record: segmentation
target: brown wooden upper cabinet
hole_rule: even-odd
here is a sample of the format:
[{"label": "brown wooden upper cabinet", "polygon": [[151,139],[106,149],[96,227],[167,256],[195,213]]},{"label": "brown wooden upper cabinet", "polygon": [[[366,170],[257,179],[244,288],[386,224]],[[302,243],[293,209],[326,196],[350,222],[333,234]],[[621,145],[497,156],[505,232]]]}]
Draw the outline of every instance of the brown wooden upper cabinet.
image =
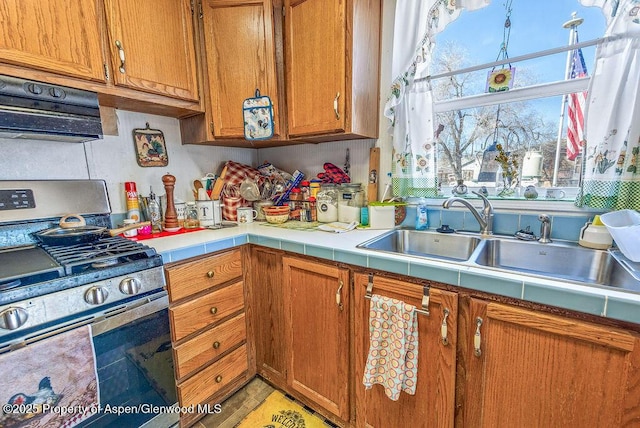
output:
[{"label": "brown wooden upper cabinet", "polygon": [[380,1],[366,0],[328,1],[324,0],[285,0],[285,37],[288,131],[291,138],[302,138],[312,141],[325,141],[361,138],[377,138],[378,132],[380,32],[381,6]]},{"label": "brown wooden upper cabinet", "polygon": [[112,79],[116,85],[186,100],[198,101],[198,94],[194,33],[191,4],[190,0],[104,0],[108,33]]},{"label": "brown wooden upper cabinet", "polygon": [[[244,100],[255,96],[256,89],[261,95],[270,97],[274,106],[274,118],[279,118],[278,93],[276,72],[275,41],[273,16],[273,2],[269,0],[248,1],[244,0],[203,0],[202,20],[206,62],[206,71],[205,75],[208,80],[208,95],[210,103],[207,107],[213,125],[211,130],[213,138],[244,138],[244,127],[242,109]],[[276,136],[281,132],[276,121],[274,132]]]},{"label": "brown wooden upper cabinet", "polygon": [[0,61],[7,63],[94,81],[105,82],[101,44],[101,30],[99,24],[99,8],[101,3],[96,0],[9,0],[3,2],[0,11]]},{"label": "brown wooden upper cabinet", "polygon": [[[208,85],[204,115],[183,120],[181,124],[183,143],[209,144],[242,147],[265,147],[301,143],[363,138],[377,138],[378,132],[381,3],[373,0],[202,0],[202,47],[206,61],[204,85]],[[242,106],[244,99],[254,96],[256,88],[263,95],[269,95],[274,105],[275,138],[263,141],[251,142],[244,140]]]}]

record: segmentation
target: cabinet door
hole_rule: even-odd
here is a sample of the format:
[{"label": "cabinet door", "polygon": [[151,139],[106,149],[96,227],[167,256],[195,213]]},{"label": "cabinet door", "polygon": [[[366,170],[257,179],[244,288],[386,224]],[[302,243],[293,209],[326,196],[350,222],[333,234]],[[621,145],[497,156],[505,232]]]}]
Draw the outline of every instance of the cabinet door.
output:
[{"label": "cabinet door", "polygon": [[640,392],[637,387],[640,379],[640,350],[638,338],[626,331],[495,303],[472,300],[466,322],[461,325],[467,336],[463,347],[466,361],[463,410],[463,426],[484,427],[615,427],[636,425],[640,417]]},{"label": "cabinet door", "polygon": [[[429,315],[417,314],[419,334],[418,341],[418,370],[416,392],[413,396],[402,392],[398,401],[392,401],[385,395],[384,388],[377,384],[367,391],[363,386],[363,377],[370,344],[369,316],[370,300],[365,298],[367,285],[372,281],[374,294],[399,299],[420,308],[423,294],[423,286],[383,277],[376,275],[356,274],[354,295],[356,368],[355,379],[357,427],[387,428],[407,426],[407,421],[411,421],[411,427],[453,427],[454,419],[458,296],[454,293],[433,288],[429,289]],[[446,334],[446,343],[441,337]]]},{"label": "cabinet door", "polygon": [[273,16],[273,5],[271,0],[203,0],[203,16],[204,40],[209,88],[208,96],[210,100],[208,107],[212,116],[214,137],[225,137],[244,138],[244,126],[242,110],[244,100],[255,96],[255,91],[259,90],[261,95],[270,97],[274,107],[275,135],[279,134],[278,124],[278,93],[276,83],[276,67]]},{"label": "cabinet door", "polygon": [[49,71],[65,75],[99,81],[105,81],[103,52],[102,52],[97,0],[5,0],[0,10],[0,61],[22,66]]},{"label": "cabinet door", "polygon": [[345,421],[349,421],[349,274],[348,270],[333,266],[290,257],[283,257],[283,265],[285,308],[287,327],[288,371],[287,376],[289,386],[312,402],[324,408]]},{"label": "cabinet door", "polygon": [[113,80],[115,84],[139,90],[187,100],[198,100],[193,22],[190,0],[105,0],[105,6],[110,48]]},{"label": "cabinet door", "polygon": [[285,35],[288,130],[290,136],[297,136],[343,132],[345,128],[346,73],[345,68],[346,55],[345,48],[346,10],[345,1],[309,0],[286,0]]},{"label": "cabinet door", "polygon": [[285,375],[286,367],[286,342],[284,310],[282,264],[282,257],[279,253],[263,248],[252,248],[251,272],[252,308],[251,313],[254,330],[257,372],[268,380],[281,387],[286,385]]}]

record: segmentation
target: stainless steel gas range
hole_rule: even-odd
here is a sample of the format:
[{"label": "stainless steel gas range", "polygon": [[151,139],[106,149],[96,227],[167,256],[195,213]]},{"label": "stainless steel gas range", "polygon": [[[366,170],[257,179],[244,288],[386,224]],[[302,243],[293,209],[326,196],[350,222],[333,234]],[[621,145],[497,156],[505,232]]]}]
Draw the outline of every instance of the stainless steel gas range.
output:
[{"label": "stainless steel gas range", "polygon": [[[89,227],[108,229],[111,225],[109,200],[105,183],[99,180],[59,180],[55,181],[0,181],[0,371],[8,369],[1,366],[1,355],[56,335],[90,324],[98,374],[101,405],[153,408],[163,409],[176,403],[176,399],[167,311],[168,303],[161,255],[144,243],[104,233],[89,242],[76,244],[65,241],[44,244],[36,238],[38,231],[57,228],[61,217],[70,214],[81,214]],[[146,423],[160,427],[173,425],[178,416],[166,411],[161,414],[135,412],[119,415],[101,413],[84,422],[81,426],[140,426]],[[145,349],[144,358],[153,360],[153,364],[143,367],[131,355]]]}]

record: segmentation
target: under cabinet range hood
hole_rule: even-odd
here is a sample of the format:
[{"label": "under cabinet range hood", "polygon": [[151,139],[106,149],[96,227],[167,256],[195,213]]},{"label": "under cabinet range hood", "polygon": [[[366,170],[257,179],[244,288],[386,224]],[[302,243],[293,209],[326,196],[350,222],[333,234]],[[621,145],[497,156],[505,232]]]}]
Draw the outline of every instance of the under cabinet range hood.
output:
[{"label": "under cabinet range hood", "polygon": [[97,94],[93,92],[44,83],[8,76],[0,76],[0,138],[40,140],[71,142],[83,142],[102,138],[103,134]]}]

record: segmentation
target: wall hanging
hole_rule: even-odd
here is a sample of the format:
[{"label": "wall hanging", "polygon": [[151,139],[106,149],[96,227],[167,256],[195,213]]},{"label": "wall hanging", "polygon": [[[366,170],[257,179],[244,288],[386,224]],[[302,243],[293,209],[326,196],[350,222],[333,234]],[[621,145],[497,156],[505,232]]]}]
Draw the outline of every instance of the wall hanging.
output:
[{"label": "wall hanging", "polygon": [[136,159],[139,166],[144,167],[160,167],[168,165],[168,157],[164,135],[160,130],[150,128],[149,122],[144,129],[133,129],[134,144],[136,153]]}]

